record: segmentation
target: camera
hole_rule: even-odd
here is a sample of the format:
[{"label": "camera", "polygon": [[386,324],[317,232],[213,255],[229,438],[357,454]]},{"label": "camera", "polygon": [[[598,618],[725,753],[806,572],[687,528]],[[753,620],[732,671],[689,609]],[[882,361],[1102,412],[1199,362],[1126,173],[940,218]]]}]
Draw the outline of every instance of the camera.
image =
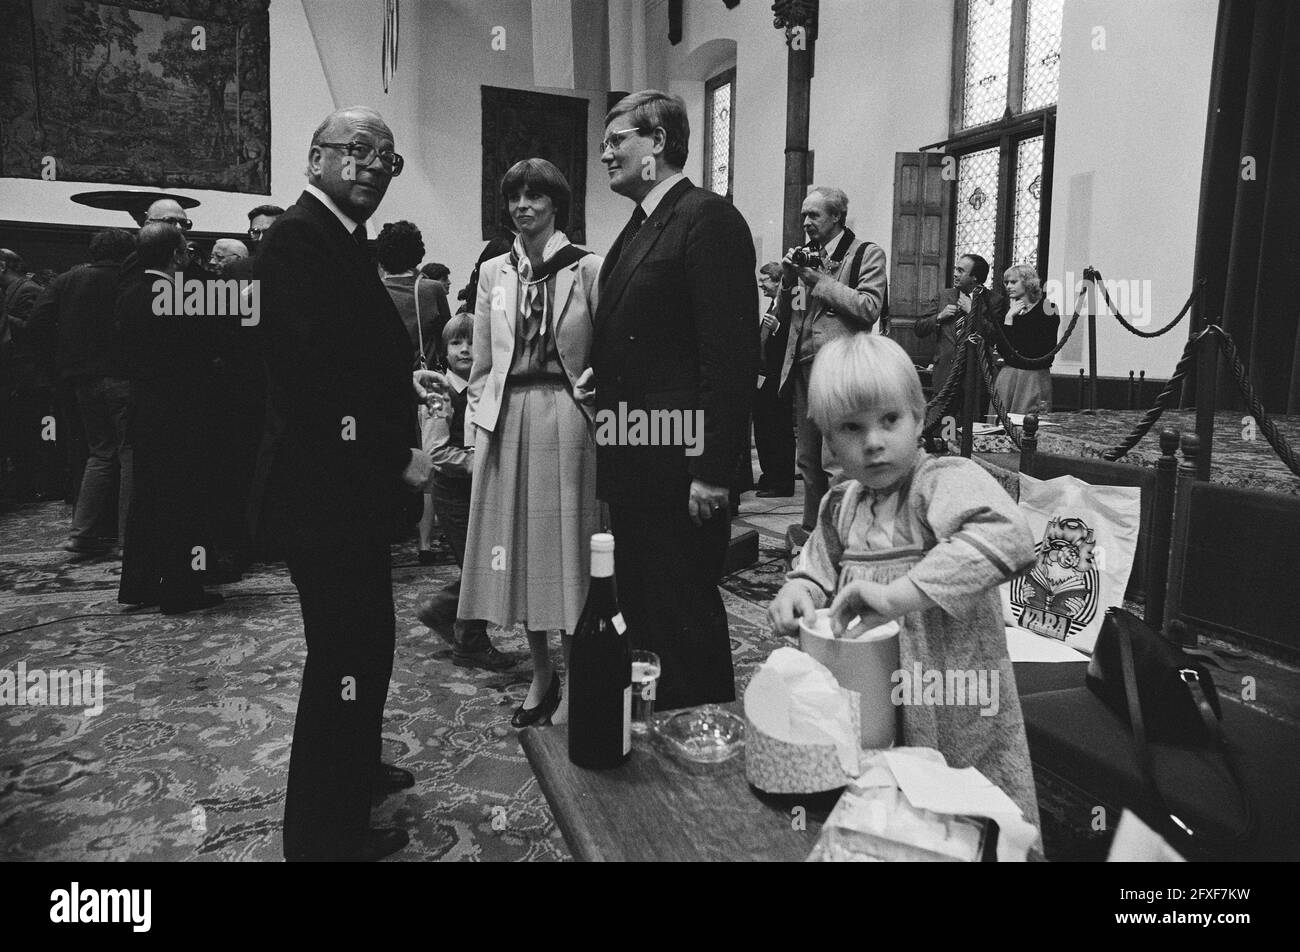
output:
[{"label": "camera", "polygon": [[797,267],[806,267],[818,270],[823,270],[825,266],[825,260],[819,247],[815,245],[810,244],[795,249],[791,252],[790,259],[792,264]]}]

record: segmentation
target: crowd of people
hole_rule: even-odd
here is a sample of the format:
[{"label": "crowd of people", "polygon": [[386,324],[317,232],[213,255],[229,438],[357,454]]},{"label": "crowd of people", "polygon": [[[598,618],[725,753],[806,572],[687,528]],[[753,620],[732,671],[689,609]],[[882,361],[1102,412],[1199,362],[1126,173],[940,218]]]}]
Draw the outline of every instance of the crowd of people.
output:
[{"label": "crowd of people", "polygon": [[[425,260],[421,230],[405,219],[384,224],[372,249],[365,228],[405,163],[382,116],[362,106],[331,113],[311,137],[305,191],[288,210],[266,204],[250,211],[247,238],[220,238],[203,264],[186,236],[193,225],[175,200],[156,201],[137,234],[105,229],[91,241],[91,261],[40,285],[13,251],[0,251],[8,453],[22,472],[39,448],[35,368],[51,368],[77,408],[89,450],[66,546],[74,558],[122,553],[121,602],[184,613],[220,603],[204,585],[238,578],[254,558],[284,560],[299,594],[307,649],[289,771],[283,844],[287,859],[379,858],[403,846],[404,831],[369,829],[370,798],[413,785],[412,775],[380,760],[380,728],[396,645],[389,543],[417,524],[420,563],[430,563],[441,531],[460,566],[459,577],[422,600],[416,617],[451,646],[454,664],[502,672],[522,662],[492,645],[488,625],[526,629],[532,681],[511,722],[516,727],[565,721],[568,693],[548,639],[556,631],[565,656],[584,601],[593,532],[613,531],[620,606],[636,645],[661,656],[657,706],[666,710],[736,697],[726,613],[718,590],[739,491],[749,486],[751,434],[761,462],[760,497],[792,497],[801,478],[807,543],[772,613],[779,631],[822,603],[885,615],[918,614],[917,638],[903,655],[931,663],[957,638],[965,667],[1005,663],[986,603],[993,586],[1025,563],[1027,530],[966,463],[916,454],[925,398],[912,360],[890,340],[886,253],[847,227],[848,198],[840,188],[813,187],[800,210],[807,243],[757,271],[749,226],[731,203],[685,178],[690,131],[682,101],[650,89],[624,98],[606,115],[601,154],[612,191],[632,203],[631,218],[604,256],[565,237],[572,197],[561,170],[539,157],[516,162],[498,185],[513,231],[482,250],[453,314],[449,268]],[[990,734],[976,721],[917,720],[913,730],[960,765],[977,763],[1032,808],[1017,704]],[[1019,354],[1035,357],[1055,344],[1056,319],[1031,267],[1014,266],[1004,274],[1009,305],[991,305]],[[934,386],[940,387],[990,265],[975,254],[961,256],[937,312],[916,328],[939,337]],[[632,408],[700,415],[699,450],[598,437],[596,419]],[[930,558],[908,548],[887,580],[863,572],[858,556],[897,547],[904,512],[919,521],[912,539],[970,535],[970,546]],[[173,284],[228,282],[241,303],[183,321],[158,304]],[[1050,375],[1007,367],[997,385],[1013,411],[1050,402]],[[963,598],[985,606],[955,629],[949,616]],[[982,499],[999,525],[972,524]],[[845,512],[867,495],[872,518]]]}]

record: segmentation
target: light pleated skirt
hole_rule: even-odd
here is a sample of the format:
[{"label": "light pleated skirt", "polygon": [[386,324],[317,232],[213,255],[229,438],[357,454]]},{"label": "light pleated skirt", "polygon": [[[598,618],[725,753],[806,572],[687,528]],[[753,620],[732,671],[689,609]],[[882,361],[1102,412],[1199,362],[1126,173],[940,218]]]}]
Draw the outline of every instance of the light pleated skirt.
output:
[{"label": "light pleated skirt", "polygon": [[494,433],[476,428],[475,460],[467,542],[458,615],[465,619],[482,619],[505,628],[521,622],[530,630],[574,630],[584,603],[589,580],[591,535],[599,530],[599,511],[596,496],[596,453],[590,423],[561,382],[507,384]]},{"label": "light pleated skirt", "polygon": [[1052,398],[1051,369],[1028,370],[1005,366],[1000,371],[995,381],[995,389],[1008,413],[1022,414],[1051,412]]}]

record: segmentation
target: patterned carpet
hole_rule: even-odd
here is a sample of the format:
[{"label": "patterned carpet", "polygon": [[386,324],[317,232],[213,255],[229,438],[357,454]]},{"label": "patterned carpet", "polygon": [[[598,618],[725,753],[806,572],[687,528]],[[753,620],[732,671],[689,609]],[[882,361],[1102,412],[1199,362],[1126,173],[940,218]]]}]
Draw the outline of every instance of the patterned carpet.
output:
[{"label": "patterned carpet", "polygon": [[[66,538],[69,506],[43,502],[0,516],[0,671],[103,669],[104,712],[88,718],[80,707],[18,706],[0,708],[0,860],[278,860],[285,780],[304,649],[297,599],[283,565],[258,566],[239,583],[218,587],[228,601],[206,612],[164,617],[154,610],[127,612],[116,601],[120,562],[108,558],[73,562],[59,547]],[[455,667],[446,646],[413,618],[417,600],[456,571],[447,553],[444,564],[420,567],[413,541],[393,548],[399,644],[384,726],[385,759],[414,772],[417,786],[385,801],[374,813],[375,825],[400,825],[411,833],[412,843],[394,860],[563,860],[569,855],[508,721],[530,681],[526,661],[513,672],[497,674]],[[782,572],[775,550],[766,549],[763,563],[728,581],[726,599],[738,677],[743,684],[778,643],[766,630],[764,605]],[[493,633],[497,647],[527,657],[522,629]]]},{"label": "patterned carpet", "polygon": [[[1216,413],[1211,461],[1211,481],[1226,485],[1259,490],[1300,494],[1300,480],[1275,453],[1252,419],[1244,412],[1221,411]],[[1144,415],[1139,411],[1100,410],[1095,416],[1073,413],[1054,414],[1045,418],[1061,426],[1041,427],[1039,431],[1039,449],[1045,452],[1076,457],[1100,457],[1105,450],[1122,442]],[[1193,410],[1171,410],[1164,414],[1138,444],[1124,458],[1125,462],[1154,467],[1160,456],[1159,432],[1166,427],[1189,433],[1195,433],[1197,413]],[[974,452],[996,454],[1017,452],[1007,436],[975,436]],[[1273,417],[1279,431],[1295,452],[1300,453],[1300,415]],[[955,454],[960,449],[954,441],[952,450]]]},{"label": "patterned carpet", "polygon": [[[298,604],[283,565],[258,566],[240,582],[220,587],[227,602],[206,612],[166,617],[154,610],[125,611],[116,601],[120,563],[111,559],[71,560],[61,550],[70,513],[63,503],[43,503],[0,515],[0,671],[103,669],[103,713],[89,718],[80,707],[20,706],[0,708],[0,860],[279,860],[284,787],[304,649]],[[388,799],[373,813],[375,825],[400,825],[411,834],[411,845],[392,860],[540,861],[569,859],[569,855],[508,720],[527,692],[527,661],[511,673],[495,674],[453,666],[448,647],[413,619],[415,603],[456,571],[448,552],[436,567],[418,566],[413,541],[393,548],[399,646],[384,727],[385,759],[414,772],[417,787]],[[762,536],[760,562],[723,580],[740,691],[779,641],[766,628],[766,605],[784,579],[784,558],[771,534]],[[1103,859],[1106,841],[1061,821],[1086,807],[1040,776],[1039,793],[1047,856],[1057,860]],[[522,630],[492,632],[497,646],[527,656]]]}]

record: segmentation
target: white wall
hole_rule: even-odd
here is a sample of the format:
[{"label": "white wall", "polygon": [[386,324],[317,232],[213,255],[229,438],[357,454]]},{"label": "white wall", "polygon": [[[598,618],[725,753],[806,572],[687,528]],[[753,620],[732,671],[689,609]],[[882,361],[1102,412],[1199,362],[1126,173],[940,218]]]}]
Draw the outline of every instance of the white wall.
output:
[{"label": "white wall", "polygon": [[[1148,329],[1162,326],[1176,314],[1191,289],[1201,172],[1217,9],[1217,0],[1070,0],[1065,5],[1052,208],[1048,279],[1065,282],[1067,270],[1078,276],[1089,263],[1111,278],[1149,289]],[[1145,369],[1149,377],[1169,377],[1187,340],[1186,324],[1155,340],[1139,340],[1108,316],[1098,320],[1098,369],[1104,375],[1127,376],[1128,371]],[[1055,365],[1057,372],[1075,372],[1087,358],[1083,319]],[[1074,294],[1069,292],[1062,325],[1073,310]]]}]

